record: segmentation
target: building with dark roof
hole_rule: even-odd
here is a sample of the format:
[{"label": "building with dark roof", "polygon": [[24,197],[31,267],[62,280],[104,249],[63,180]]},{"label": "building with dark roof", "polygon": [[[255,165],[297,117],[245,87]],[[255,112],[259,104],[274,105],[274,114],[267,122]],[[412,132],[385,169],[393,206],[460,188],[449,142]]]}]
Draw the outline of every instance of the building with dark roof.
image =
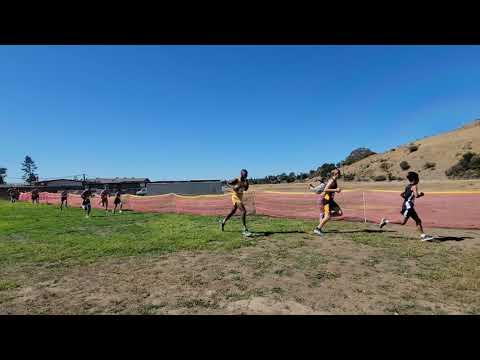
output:
[{"label": "building with dark roof", "polygon": [[87,186],[94,190],[97,189],[105,189],[114,191],[119,190],[123,192],[130,193],[134,194],[137,191],[146,186],[146,184],[151,182],[148,178],[127,178],[125,177],[121,178],[117,177],[115,178],[94,178],[86,179],[85,184]]}]

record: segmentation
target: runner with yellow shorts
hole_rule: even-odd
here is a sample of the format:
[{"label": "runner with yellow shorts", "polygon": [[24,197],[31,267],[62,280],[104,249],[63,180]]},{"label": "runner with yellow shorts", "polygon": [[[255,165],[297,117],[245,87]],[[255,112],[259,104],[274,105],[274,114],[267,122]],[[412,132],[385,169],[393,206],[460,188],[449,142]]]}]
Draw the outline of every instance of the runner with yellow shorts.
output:
[{"label": "runner with yellow shorts", "polygon": [[330,220],[331,216],[341,216],[343,213],[340,207],[334,200],[335,193],[340,193],[341,190],[337,183],[337,179],[341,176],[340,169],[336,168],[331,172],[331,175],[324,188],[320,195],[320,203],[322,214],[319,225],[315,228],[313,232],[321,237],[325,234],[322,230],[326,223]]},{"label": "runner with yellow shorts", "polygon": [[251,234],[248,230],[246,224],[246,210],[245,206],[243,202],[243,196],[244,192],[248,190],[249,186],[248,179],[247,181],[248,173],[246,169],[241,169],[240,177],[227,182],[228,185],[232,187],[233,192],[232,197],[233,208],[223,221],[220,222],[220,227],[221,231],[224,231],[224,227],[227,221],[236,213],[237,209],[240,209],[242,222],[244,228],[243,235],[250,236]]}]

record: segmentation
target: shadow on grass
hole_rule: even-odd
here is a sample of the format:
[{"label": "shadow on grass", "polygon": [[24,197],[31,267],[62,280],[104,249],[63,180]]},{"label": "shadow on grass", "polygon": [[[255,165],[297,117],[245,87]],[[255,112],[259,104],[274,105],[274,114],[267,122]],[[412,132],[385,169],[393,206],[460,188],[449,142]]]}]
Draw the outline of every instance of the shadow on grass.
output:
[{"label": "shadow on grass", "polygon": [[251,232],[253,236],[270,236],[274,234],[304,234],[307,232],[303,231],[295,230],[297,231],[276,231],[258,232]]},{"label": "shadow on grass", "polygon": [[350,233],[393,233],[396,231],[390,230],[379,230],[369,229],[366,229],[362,230],[351,230],[346,231],[336,230],[328,230],[325,232],[330,233],[348,234]]},{"label": "shadow on grass", "polygon": [[462,241],[466,239],[473,239],[473,237],[465,236],[458,237],[454,236],[438,236],[432,241],[435,242],[454,241]]},{"label": "shadow on grass", "polygon": [[[250,231],[251,235],[250,237],[257,237],[266,236],[264,237],[270,236],[276,234],[307,234],[307,232],[303,231],[295,230],[297,231],[268,231],[264,232],[258,231]],[[231,233],[238,233],[238,231],[228,230],[224,230],[224,232]]]}]

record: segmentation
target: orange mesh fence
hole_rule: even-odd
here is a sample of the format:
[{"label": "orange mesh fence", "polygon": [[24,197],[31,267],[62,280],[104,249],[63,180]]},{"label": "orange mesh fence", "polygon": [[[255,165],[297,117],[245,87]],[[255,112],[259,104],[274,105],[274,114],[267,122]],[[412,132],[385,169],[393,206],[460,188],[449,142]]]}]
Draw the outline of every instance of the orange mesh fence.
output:
[{"label": "orange mesh fence", "polygon": [[[464,228],[480,229],[480,192],[456,193],[438,193],[432,192],[417,200],[415,207],[423,222],[424,226],[429,227]],[[232,209],[231,194],[217,195],[184,196],[172,194],[140,197],[142,196],[126,195],[122,196],[123,209],[144,212],[173,213],[181,213],[203,215],[224,216]],[[399,192],[381,191],[351,191],[345,190],[335,196],[335,200],[341,207],[344,215],[333,219],[359,220],[373,222],[379,222],[383,216],[394,222],[399,222],[403,219],[400,213],[402,202]],[[244,202],[248,213],[275,217],[309,219],[318,219],[320,211],[319,196],[310,193],[264,192],[252,192],[244,194]],[[50,204],[60,204],[60,194],[43,192],[40,195],[40,202]],[[70,206],[81,207],[82,200],[79,195],[69,194],[68,201]],[[99,195],[90,200],[94,208],[101,208]],[[31,193],[22,193],[19,200],[31,201]],[[109,200],[109,208],[113,208],[113,196]],[[409,221],[411,226],[415,225],[413,221]]]}]

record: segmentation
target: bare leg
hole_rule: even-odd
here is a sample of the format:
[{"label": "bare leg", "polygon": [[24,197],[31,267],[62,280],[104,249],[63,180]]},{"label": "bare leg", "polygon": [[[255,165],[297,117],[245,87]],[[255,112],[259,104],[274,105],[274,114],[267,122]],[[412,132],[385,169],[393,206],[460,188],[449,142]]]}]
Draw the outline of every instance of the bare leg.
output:
[{"label": "bare leg", "polygon": [[222,222],[224,224],[234,215],[238,207],[237,204],[235,204],[229,214],[226,216]]},{"label": "bare leg", "polygon": [[244,229],[244,231],[249,231],[247,230],[246,221],[246,209],[244,205],[240,203],[239,208],[241,212],[241,216],[242,222]]},{"label": "bare leg", "polygon": [[329,213],[325,213],[322,220],[321,219],[320,223],[318,227],[318,230],[322,230],[322,229],[325,225],[330,219],[330,213],[328,212]]}]

